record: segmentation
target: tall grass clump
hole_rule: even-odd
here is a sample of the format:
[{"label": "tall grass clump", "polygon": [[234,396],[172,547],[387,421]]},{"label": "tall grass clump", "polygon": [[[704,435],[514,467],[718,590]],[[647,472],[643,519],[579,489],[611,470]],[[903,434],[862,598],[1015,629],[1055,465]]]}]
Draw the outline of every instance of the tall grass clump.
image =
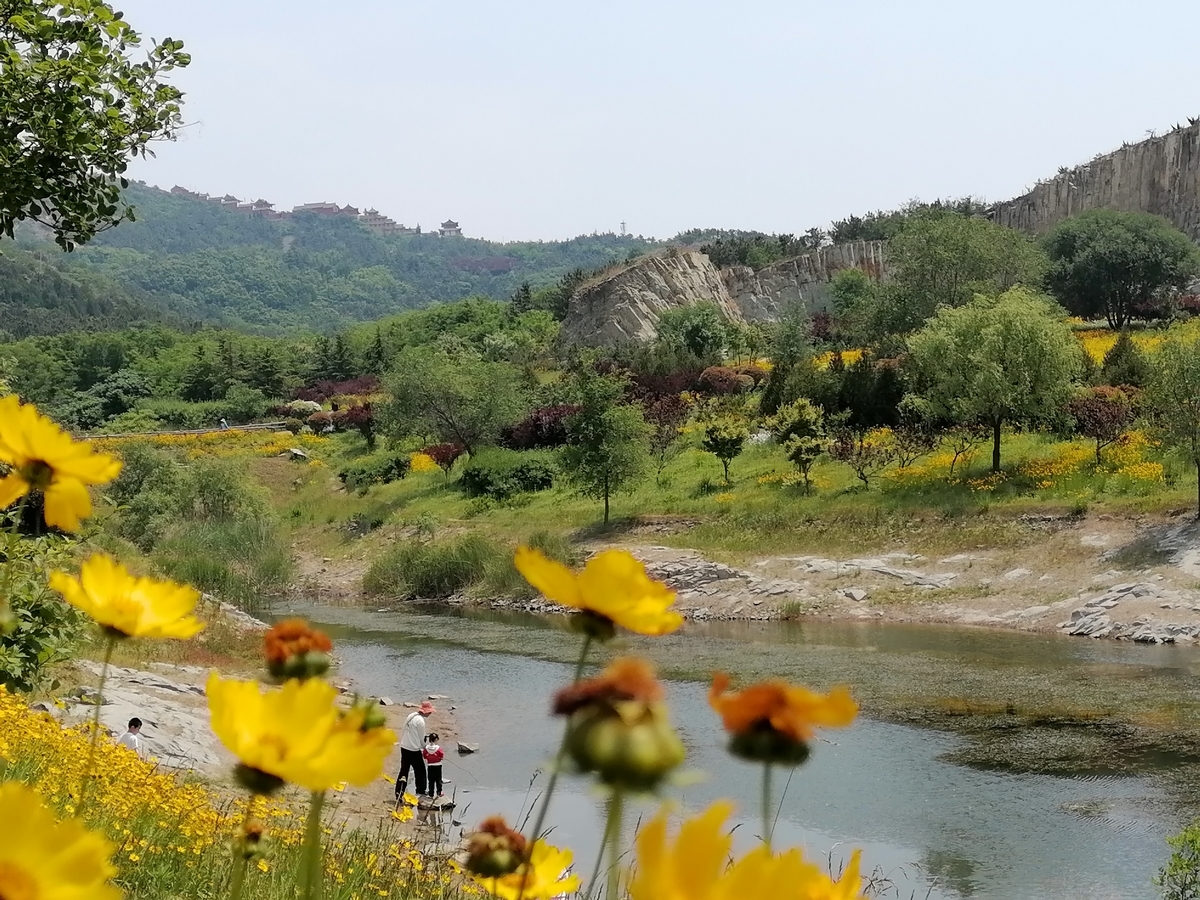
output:
[{"label": "tall grass clump", "polygon": [[505,550],[482,536],[473,534],[452,539],[427,543],[412,542],[398,545],[372,562],[363,579],[363,587],[368,594],[389,596],[399,599],[443,599],[463,591],[482,580]]},{"label": "tall grass clump", "polygon": [[[479,591],[490,597],[505,597],[529,601],[537,596],[537,592],[524,578],[514,565],[512,553],[504,553],[497,556],[487,570],[479,587]],[[569,566],[577,565],[581,555],[578,550],[564,535],[546,530],[538,530],[523,543],[549,558]]]}]

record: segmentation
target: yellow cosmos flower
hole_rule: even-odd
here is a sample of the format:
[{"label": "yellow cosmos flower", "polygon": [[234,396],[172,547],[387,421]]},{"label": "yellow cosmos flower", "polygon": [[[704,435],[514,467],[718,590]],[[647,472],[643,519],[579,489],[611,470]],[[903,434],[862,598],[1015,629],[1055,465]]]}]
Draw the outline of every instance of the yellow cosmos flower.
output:
[{"label": "yellow cosmos flower", "polygon": [[487,895],[508,900],[546,900],[573,895],[582,884],[579,876],[568,872],[573,862],[573,853],[568,849],[563,849],[538,841],[534,846],[529,862],[517,868],[514,872],[500,877],[472,876],[475,882],[481,886]]},{"label": "yellow cosmos flower", "polygon": [[593,556],[578,574],[531,548],[519,547],[513,563],[526,580],[549,600],[576,609],[593,613],[635,632],[647,635],[662,635],[676,631],[683,623],[682,615],[670,608],[676,595],[663,584],[648,577],[643,564],[625,550],[607,550]]},{"label": "yellow cosmos flower", "polygon": [[91,900],[120,900],[121,892],[107,882],[117,871],[109,861],[114,847],[103,838],[86,830],[78,820],[57,821],[32,790],[15,782],[0,783],[0,820],[14,826],[6,829],[5,838],[0,843],[0,896],[9,900],[77,900],[85,897]]},{"label": "yellow cosmos flower", "polygon": [[44,517],[48,525],[70,531],[77,530],[81,519],[91,515],[92,503],[86,486],[106,483],[116,477],[122,462],[106,454],[96,452],[89,442],[75,440],[52,421],[39,413],[33,404],[21,405],[16,396],[0,397],[0,462],[10,467],[9,473],[0,480],[0,510],[8,507],[32,490],[41,490],[45,496]]},{"label": "yellow cosmos flower", "polygon": [[223,744],[251,769],[313,791],[326,791],[342,781],[365,787],[381,776],[383,765],[396,740],[394,732],[385,728],[364,728],[365,710],[359,709],[343,713],[336,707],[337,690],[327,683],[316,679],[287,681],[279,690],[265,690],[255,681],[222,680],[214,671],[208,678],[207,689],[212,729]]},{"label": "yellow cosmos flower", "polygon": [[78,578],[61,571],[50,573],[49,584],[71,604],[86,613],[103,627],[124,637],[141,637],[189,639],[206,626],[191,614],[199,599],[199,593],[191,587],[173,582],[133,576],[125,567],[106,555],[96,553],[84,562]]},{"label": "yellow cosmos flower", "polygon": [[630,900],[745,900],[752,897],[786,897],[801,900],[859,900],[863,897],[859,866],[859,852],[855,851],[841,878],[835,882],[818,866],[805,860],[797,848],[775,856],[764,846],[758,847],[731,865],[727,865],[733,841],[725,824],[732,810],[731,804],[718,802],[699,815],[683,823],[672,846],[668,841],[666,814],[661,812],[639,832],[636,842],[636,865],[629,887]]}]

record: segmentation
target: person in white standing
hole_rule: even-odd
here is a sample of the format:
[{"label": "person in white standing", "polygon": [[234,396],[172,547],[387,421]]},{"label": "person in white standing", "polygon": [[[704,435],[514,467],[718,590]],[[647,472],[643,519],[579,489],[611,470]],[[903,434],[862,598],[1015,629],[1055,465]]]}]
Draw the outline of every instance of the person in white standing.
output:
[{"label": "person in white standing", "polygon": [[128,748],[137,754],[139,758],[143,757],[142,746],[142,739],[140,735],[143,722],[138,717],[134,717],[129,720],[126,732],[117,741],[118,745]]},{"label": "person in white standing", "polygon": [[425,719],[436,711],[432,703],[425,700],[416,711],[409,714],[405,721],[400,741],[401,754],[400,769],[396,779],[396,801],[398,806],[406,792],[409,767],[413,769],[417,796],[426,794],[426,768],[422,753],[424,747],[426,732],[426,724]]}]

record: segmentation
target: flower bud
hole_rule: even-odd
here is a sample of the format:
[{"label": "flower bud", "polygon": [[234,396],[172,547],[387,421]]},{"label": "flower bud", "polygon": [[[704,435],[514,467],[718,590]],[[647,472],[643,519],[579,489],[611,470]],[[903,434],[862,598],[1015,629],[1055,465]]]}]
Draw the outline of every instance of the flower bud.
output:
[{"label": "flower bud", "polygon": [[292,619],[279,622],[268,631],[263,639],[268,674],[279,683],[293,678],[301,680],[323,676],[330,667],[331,640],[322,632],[312,628],[302,619]]},{"label": "flower bud", "polygon": [[470,873],[488,878],[498,878],[515,872],[525,860],[527,842],[523,835],[509,827],[502,816],[494,816],[485,820],[476,831],[467,837],[467,856],[465,867]]},{"label": "flower bud", "polygon": [[595,772],[605,784],[635,791],[652,791],[666,775],[683,761],[686,751],[669,722],[662,689],[649,664],[637,659],[618,659],[596,678],[580,682],[559,692],[555,701],[554,713],[569,716],[567,744],[568,754],[582,772]]}]

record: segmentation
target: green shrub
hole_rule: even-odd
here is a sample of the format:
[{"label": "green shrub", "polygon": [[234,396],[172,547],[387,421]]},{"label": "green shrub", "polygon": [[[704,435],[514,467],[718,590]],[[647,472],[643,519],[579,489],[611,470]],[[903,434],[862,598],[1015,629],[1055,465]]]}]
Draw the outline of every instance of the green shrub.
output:
[{"label": "green shrub", "polygon": [[[513,563],[513,553],[498,554],[486,574],[480,589],[489,597],[508,597],[520,599],[533,599],[538,593],[522,576]],[[543,530],[531,535],[524,544],[563,564],[574,567],[580,562],[578,549],[563,535]]]},{"label": "green shrub", "polygon": [[1163,900],[1200,900],[1200,823],[1192,823],[1179,834],[1166,839],[1172,851],[1169,861],[1155,877],[1154,882],[1160,889]]},{"label": "green shrub", "polygon": [[373,561],[363,578],[363,588],[368,594],[385,595],[400,599],[443,599],[463,591],[484,579],[487,573],[507,552],[480,535],[467,535],[453,540],[425,543],[414,542],[398,545]]},{"label": "green shrub", "polygon": [[408,473],[411,466],[409,453],[392,451],[363,457],[348,465],[338,472],[338,477],[347,489],[362,492],[373,485],[390,483],[404,478]]},{"label": "green shrub", "polygon": [[85,617],[46,585],[46,570],[70,566],[70,554],[63,543],[54,538],[29,540],[10,533],[4,535],[4,545],[0,549],[0,566],[10,566],[6,581],[14,628],[0,634],[0,684],[9,690],[28,692],[40,686],[50,667],[69,658],[85,627]]},{"label": "green shrub", "polygon": [[473,456],[463,468],[459,481],[460,486],[470,497],[486,497],[498,500],[508,499],[518,494],[540,491],[551,487],[557,470],[552,454],[534,452],[490,449]]}]

